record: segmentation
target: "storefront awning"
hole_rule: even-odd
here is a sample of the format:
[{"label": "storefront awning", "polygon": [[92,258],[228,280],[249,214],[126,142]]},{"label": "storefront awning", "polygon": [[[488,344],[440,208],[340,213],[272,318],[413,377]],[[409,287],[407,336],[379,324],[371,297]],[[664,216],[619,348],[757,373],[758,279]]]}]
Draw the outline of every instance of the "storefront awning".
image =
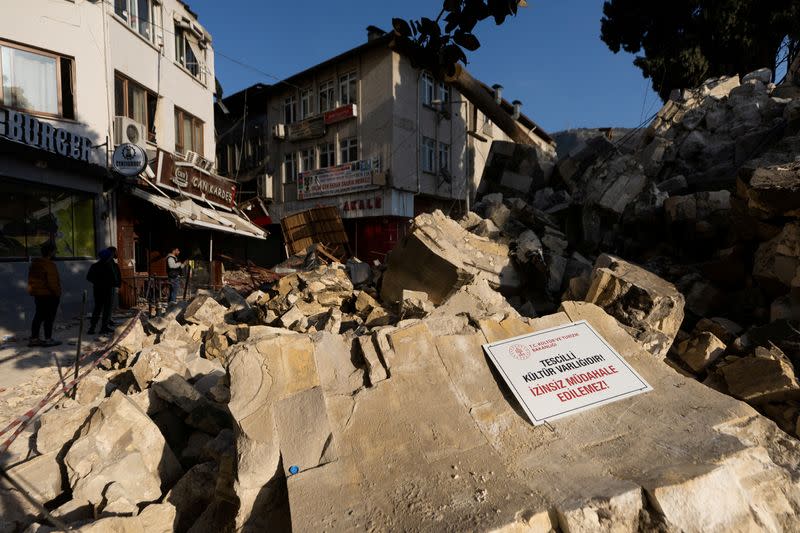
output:
[{"label": "storefront awning", "polygon": [[177,220],[179,224],[199,228],[213,230],[261,239],[266,239],[268,233],[246,219],[236,214],[201,206],[190,199],[181,200],[150,193],[135,187],[132,190],[132,194],[156,206],[173,214]]}]

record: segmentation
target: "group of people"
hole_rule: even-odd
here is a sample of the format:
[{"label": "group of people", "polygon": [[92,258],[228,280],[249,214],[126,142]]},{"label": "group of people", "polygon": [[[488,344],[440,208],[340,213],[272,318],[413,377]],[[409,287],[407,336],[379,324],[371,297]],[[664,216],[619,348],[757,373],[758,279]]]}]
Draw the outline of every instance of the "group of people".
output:
[{"label": "group of people", "polygon": [[[41,257],[32,259],[28,277],[28,292],[34,299],[35,309],[28,346],[56,346],[62,343],[52,338],[53,326],[60,301],[62,290],[58,270],[54,261],[56,246],[51,240],[40,245]],[[117,248],[112,246],[102,250],[98,255],[98,259],[89,269],[86,278],[93,286],[93,309],[88,334],[108,334],[113,333],[112,327],[116,325],[111,319],[115,290],[121,286],[121,275],[117,260]],[[184,266],[179,260],[180,249],[174,248],[167,257],[167,274],[169,282],[169,303],[175,303],[180,289],[180,281]],[[43,328],[44,338],[40,340],[40,332]]]}]

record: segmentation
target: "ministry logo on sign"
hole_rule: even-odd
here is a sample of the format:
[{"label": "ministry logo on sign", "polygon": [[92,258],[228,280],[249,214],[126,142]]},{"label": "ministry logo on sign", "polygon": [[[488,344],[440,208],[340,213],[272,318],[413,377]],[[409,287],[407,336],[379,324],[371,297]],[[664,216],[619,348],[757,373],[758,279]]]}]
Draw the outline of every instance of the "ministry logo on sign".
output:
[{"label": "ministry logo on sign", "polygon": [[512,344],[508,349],[508,353],[514,358],[518,360],[526,360],[532,356],[532,352],[528,346],[523,344]]}]

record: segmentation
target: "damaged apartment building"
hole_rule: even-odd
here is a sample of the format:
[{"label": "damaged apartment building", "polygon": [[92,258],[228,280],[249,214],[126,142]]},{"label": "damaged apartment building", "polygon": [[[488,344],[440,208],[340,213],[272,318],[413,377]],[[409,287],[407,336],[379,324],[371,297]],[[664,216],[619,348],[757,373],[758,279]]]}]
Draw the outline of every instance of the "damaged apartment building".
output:
[{"label": "damaged apartment building", "polygon": [[[179,0],[127,0],[74,2],[37,0],[5,0],[0,21],[0,71],[3,80],[0,103],[0,272],[8,282],[0,292],[1,311],[14,322],[4,325],[12,330],[29,321],[32,306],[24,288],[29,259],[38,256],[41,243],[52,241],[57,245],[56,260],[63,286],[62,311],[76,313],[86,284],[86,272],[103,247],[117,246],[122,274],[121,304],[132,306],[149,274],[165,275],[165,254],[175,246],[207,262],[214,257],[213,235],[220,232],[243,239],[264,238],[267,234],[235,210],[235,183],[215,173],[214,100],[216,89],[212,40],[189,7]],[[111,170],[112,152],[123,142],[139,146],[146,154],[150,167],[137,176],[125,178]],[[236,239],[217,243],[238,246]]]},{"label": "damaged apartment building", "polygon": [[[369,26],[367,42],[273,85],[257,84],[224,99],[217,111],[219,173],[238,181],[240,199],[249,218],[264,224],[277,224],[285,216],[319,206],[339,206],[354,254],[364,260],[383,259],[404,235],[410,218],[437,209],[453,214],[469,211],[493,140],[509,140],[509,135],[485,116],[473,103],[448,85],[412,65],[411,60],[390,47],[391,35]],[[521,103],[504,101],[499,84],[492,88],[481,84],[502,111],[512,116],[531,138],[531,143],[548,153],[554,149],[553,139],[520,111]]]}]

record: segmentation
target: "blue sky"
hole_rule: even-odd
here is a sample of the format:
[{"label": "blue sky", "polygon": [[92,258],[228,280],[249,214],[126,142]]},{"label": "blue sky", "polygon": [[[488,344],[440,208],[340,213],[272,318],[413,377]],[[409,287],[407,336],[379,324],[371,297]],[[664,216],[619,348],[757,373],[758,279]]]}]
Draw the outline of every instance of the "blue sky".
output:
[{"label": "blue sky", "polygon": [[[630,54],[613,54],[599,38],[603,0],[528,0],[529,6],[499,27],[490,18],[478,24],[475,32],[483,45],[475,52],[468,53],[470,73],[490,85],[500,82],[505,88],[504,97],[523,101],[523,111],[550,132],[576,127],[635,126],[660,107],[660,102],[634,65]],[[215,50],[261,71],[245,68],[218,54],[216,62],[216,73],[227,95],[258,82],[273,83],[276,79],[266,76],[286,77],[360,44],[366,39],[366,27],[371,24],[390,30],[392,17],[417,18],[424,16],[435,18],[442,4],[440,0],[297,0],[289,2],[278,0],[187,0],[213,37]]]}]

